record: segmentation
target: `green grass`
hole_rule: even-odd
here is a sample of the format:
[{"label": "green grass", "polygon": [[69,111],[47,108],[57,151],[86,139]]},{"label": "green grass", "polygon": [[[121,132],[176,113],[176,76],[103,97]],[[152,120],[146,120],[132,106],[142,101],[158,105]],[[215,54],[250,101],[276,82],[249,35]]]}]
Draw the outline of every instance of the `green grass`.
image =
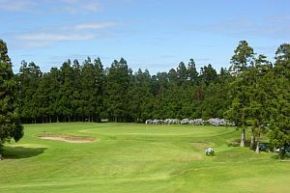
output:
[{"label": "green grass", "polygon": [[[47,124],[25,125],[25,137],[18,143],[6,144],[5,149],[6,160],[0,162],[0,193],[131,193],[222,193],[273,193],[290,192],[290,162],[273,159],[273,154],[265,153],[257,155],[246,148],[231,147],[226,144],[239,137],[239,132],[232,128],[214,127],[172,126],[148,126],[140,124],[120,124],[106,123],[102,124],[88,123],[68,123],[66,124]],[[77,144],[39,139],[38,136],[45,133],[54,134],[65,134],[81,136],[92,136],[97,139],[95,143]],[[216,151],[216,156],[207,158],[204,154],[204,147],[213,146]]]}]

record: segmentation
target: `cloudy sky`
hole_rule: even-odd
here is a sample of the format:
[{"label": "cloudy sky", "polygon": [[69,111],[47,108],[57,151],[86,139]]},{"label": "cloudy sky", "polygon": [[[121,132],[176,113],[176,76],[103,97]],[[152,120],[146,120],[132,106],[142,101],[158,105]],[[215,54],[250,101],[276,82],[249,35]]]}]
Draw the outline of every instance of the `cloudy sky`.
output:
[{"label": "cloudy sky", "polygon": [[171,68],[177,66],[180,61],[186,62],[191,58],[195,59],[198,68],[210,62],[216,69],[229,66],[229,61],[234,49],[240,40],[247,40],[257,53],[262,53],[273,59],[276,48],[282,43],[289,42],[290,38],[290,0],[198,0],[75,0],[0,0],[0,19],[1,25],[0,38],[7,42],[9,49],[9,54],[13,61],[14,71],[18,72],[21,60],[32,61],[36,62],[43,71],[48,71],[53,66],[60,66],[67,58],[83,60],[88,56],[93,58],[100,57],[105,67],[109,67],[113,60],[123,57],[127,60],[130,67],[134,70],[147,68],[152,74],[161,71],[167,71]]}]

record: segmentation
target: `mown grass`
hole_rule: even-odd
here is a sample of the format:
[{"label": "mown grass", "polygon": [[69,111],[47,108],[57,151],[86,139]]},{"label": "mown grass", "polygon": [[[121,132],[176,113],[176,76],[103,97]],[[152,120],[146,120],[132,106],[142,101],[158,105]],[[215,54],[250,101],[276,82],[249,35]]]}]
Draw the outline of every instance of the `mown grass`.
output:
[{"label": "mown grass", "polygon": [[[169,126],[160,126],[137,124],[125,124],[105,123],[101,124],[91,123],[64,123],[62,124],[47,124],[25,125],[25,136],[20,143],[7,144],[5,148],[5,160],[0,162],[0,193],[91,193],[95,192],[106,193],[126,193],[130,192],[147,193],[171,193],[175,192],[182,193],[225,193],[229,192],[250,193],[271,193],[290,192],[290,162],[273,159],[273,154],[265,153],[257,155],[246,148],[230,147],[227,143],[239,137],[239,132],[232,128],[217,127]],[[46,133],[96,137],[95,143],[77,144],[46,140],[37,137]],[[207,158],[204,154],[204,148],[210,146],[216,149],[216,156]]]}]

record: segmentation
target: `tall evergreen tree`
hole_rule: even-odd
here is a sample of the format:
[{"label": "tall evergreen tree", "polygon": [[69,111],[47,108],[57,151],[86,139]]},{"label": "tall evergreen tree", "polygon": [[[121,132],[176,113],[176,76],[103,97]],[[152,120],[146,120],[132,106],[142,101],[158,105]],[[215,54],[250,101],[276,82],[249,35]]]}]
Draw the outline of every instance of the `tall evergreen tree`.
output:
[{"label": "tall evergreen tree", "polygon": [[130,88],[129,93],[130,99],[129,103],[131,115],[137,123],[138,122],[145,122],[146,119],[153,118],[152,113],[153,104],[152,103],[152,95],[150,87],[150,82],[151,78],[150,74],[148,70],[145,70],[144,72],[140,69],[134,74],[133,79]]},{"label": "tall evergreen tree", "polygon": [[132,117],[129,116],[130,112],[129,114],[128,108],[129,98],[128,94],[130,83],[132,73],[130,69],[129,70],[126,60],[122,59],[121,57],[120,61],[115,60],[112,64],[110,68],[108,69],[107,80],[106,93],[107,95],[106,100],[107,110],[110,120],[115,121],[130,121]]},{"label": "tall evergreen tree", "polygon": [[236,126],[242,129],[241,137],[241,141],[240,146],[243,147],[245,146],[246,136],[246,114],[245,110],[249,102],[249,92],[247,88],[247,78],[241,73],[247,70],[248,67],[252,65],[254,54],[253,47],[252,49],[246,41],[240,41],[239,44],[235,50],[233,55],[231,59],[231,64],[230,71],[232,75],[237,76],[233,83],[231,85],[231,92],[230,97],[232,101],[232,105],[227,113],[228,118],[235,122]]},{"label": "tall evergreen tree", "polygon": [[252,47],[250,47],[247,41],[243,40],[242,40],[234,51],[234,55],[232,56],[231,61],[230,72],[234,75],[236,75],[243,71],[248,67],[250,66],[253,60],[254,55],[254,51]]},{"label": "tall evergreen tree", "polygon": [[192,83],[193,84],[197,84],[198,78],[198,73],[196,67],[196,65],[194,59],[190,59],[188,63],[187,70],[188,78]]},{"label": "tall evergreen tree", "polygon": [[284,158],[286,153],[286,149],[290,147],[290,44],[283,44],[276,50],[276,60],[273,75],[269,79],[268,84],[272,82],[272,90],[275,91],[271,93],[272,97],[270,106],[272,117],[271,115],[272,120],[270,125],[271,129],[270,134],[270,140],[273,145],[280,150],[280,158]]},{"label": "tall evergreen tree", "polygon": [[251,142],[250,147],[253,149],[256,144],[256,153],[259,153],[260,149],[260,140],[262,133],[266,131],[266,128],[269,123],[270,116],[269,105],[268,103],[272,100],[271,96],[273,96],[268,94],[273,91],[271,89],[269,86],[269,80],[266,75],[268,75],[271,69],[271,63],[267,61],[265,56],[259,55],[254,61],[254,65],[248,68],[244,73],[246,77],[249,102],[248,106],[246,108],[246,118],[248,123],[252,129]]},{"label": "tall evergreen tree", "polygon": [[21,139],[23,135],[23,128],[21,125],[17,111],[16,104],[16,96],[17,82],[13,78],[13,74],[11,61],[9,57],[7,48],[6,43],[0,40],[0,158],[2,158],[2,148],[4,143],[9,140],[13,139],[17,141]]},{"label": "tall evergreen tree", "polygon": [[74,84],[74,73],[73,69],[71,65],[71,61],[69,60],[65,62],[64,62],[60,70],[60,84],[61,82],[60,88],[60,92],[59,107],[62,119],[66,121],[71,121],[71,120],[73,113],[73,108],[74,94],[73,96],[74,90],[73,86]]},{"label": "tall evergreen tree", "polygon": [[37,119],[39,114],[37,105],[36,102],[35,94],[38,88],[42,75],[42,73],[39,66],[37,66],[34,62],[30,62],[29,65],[26,61],[22,61],[19,74],[17,76],[18,81],[20,82],[19,89],[19,97],[18,97],[20,105],[19,104],[20,110],[20,115],[23,120],[27,122],[32,122],[30,121],[36,122]]},{"label": "tall evergreen tree", "polygon": [[103,104],[103,94],[104,80],[104,76],[103,67],[101,62],[100,59],[96,59],[93,63],[89,57],[84,63],[81,74],[81,97],[82,111],[82,115],[89,121],[100,121],[102,110],[104,109]]},{"label": "tall evergreen tree", "polygon": [[82,115],[81,100],[82,102],[81,98],[82,90],[83,89],[81,83],[81,72],[82,70],[78,60],[74,60],[72,66],[73,80],[72,87],[73,85],[72,101],[72,105],[73,113],[72,115],[73,121],[79,121],[81,118],[83,114]]}]

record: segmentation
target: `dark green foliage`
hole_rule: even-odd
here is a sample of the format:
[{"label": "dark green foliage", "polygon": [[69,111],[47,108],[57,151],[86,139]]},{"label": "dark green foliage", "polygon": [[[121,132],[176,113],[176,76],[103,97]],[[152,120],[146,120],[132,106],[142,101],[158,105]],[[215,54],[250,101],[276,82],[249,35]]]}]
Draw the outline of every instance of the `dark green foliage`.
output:
[{"label": "dark green foliage", "polygon": [[280,150],[280,158],[284,158],[286,153],[286,149],[289,147],[290,143],[290,83],[290,62],[289,58],[290,54],[290,44],[282,44],[278,49],[276,53],[276,61],[273,73],[271,75],[268,79],[271,85],[272,89],[276,91],[272,93],[272,98],[271,103],[269,103],[271,110],[271,125],[270,123],[271,130],[269,135],[271,142],[274,146]]},{"label": "dark green foliage", "polygon": [[130,99],[131,101],[131,96],[129,96],[129,90],[131,79],[132,73],[130,69],[129,69],[126,61],[122,58],[118,61],[115,60],[111,66],[112,67],[108,69],[106,87],[106,104],[108,116],[109,119],[113,121],[130,121],[132,118],[129,112],[129,106],[128,106]]},{"label": "dark green foliage", "polygon": [[238,46],[234,51],[234,55],[232,56],[231,61],[230,73],[234,76],[234,80],[229,84],[230,89],[229,92],[229,98],[231,102],[229,109],[225,113],[226,117],[231,121],[239,128],[242,130],[241,137],[241,141],[240,146],[244,148],[246,139],[245,131],[247,124],[247,114],[246,110],[249,105],[250,101],[250,97],[251,91],[248,86],[251,86],[251,78],[254,78],[248,75],[248,70],[252,61],[254,54],[253,50],[246,41],[240,41]]},{"label": "dark green foliage", "polygon": [[201,82],[207,85],[212,84],[210,83],[215,83],[218,77],[216,70],[213,68],[211,64],[208,65],[201,68],[201,74],[200,76]]},{"label": "dark green foliage", "polygon": [[7,141],[13,139],[17,141],[21,139],[23,135],[23,129],[20,123],[19,117],[17,112],[16,105],[17,82],[15,80],[13,75],[11,62],[9,57],[7,53],[8,53],[6,45],[1,39],[0,42],[0,155],[2,151],[2,145]]},{"label": "dark green foliage", "polygon": [[38,88],[39,82],[41,79],[42,73],[40,70],[39,66],[32,62],[28,64],[27,63],[26,61],[22,61],[20,69],[20,73],[18,74],[17,78],[20,84],[19,97],[19,105],[21,114],[20,114],[24,121],[28,120],[31,121],[36,121],[36,117],[39,115],[38,109],[36,105],[36,101],[34,97],[36,92]]},{"label": "dark green foliage", "polygon": [[253,48],[250,47],[247,41],[243,40],[244,41],[240,41],[238,46],[237,47],[234,51],[234,54],[231,59],[231,65],[230,70],[232,74],[237,74],[245,70],[250,65],[251,65],[254,54],[254,52]]},{"label": "dark green foliage", "polygon": [[82,67],[80,78],[81,82],[80,83],[80,94],[81,108],[80,115],[85,117],[90,121],[100,121],[102,112],[104,108],[103,106],[104,88],[104,73],[102,64],[100,60],[101,59],[96,59],[93,63],[89,57],[84,63]]}]

